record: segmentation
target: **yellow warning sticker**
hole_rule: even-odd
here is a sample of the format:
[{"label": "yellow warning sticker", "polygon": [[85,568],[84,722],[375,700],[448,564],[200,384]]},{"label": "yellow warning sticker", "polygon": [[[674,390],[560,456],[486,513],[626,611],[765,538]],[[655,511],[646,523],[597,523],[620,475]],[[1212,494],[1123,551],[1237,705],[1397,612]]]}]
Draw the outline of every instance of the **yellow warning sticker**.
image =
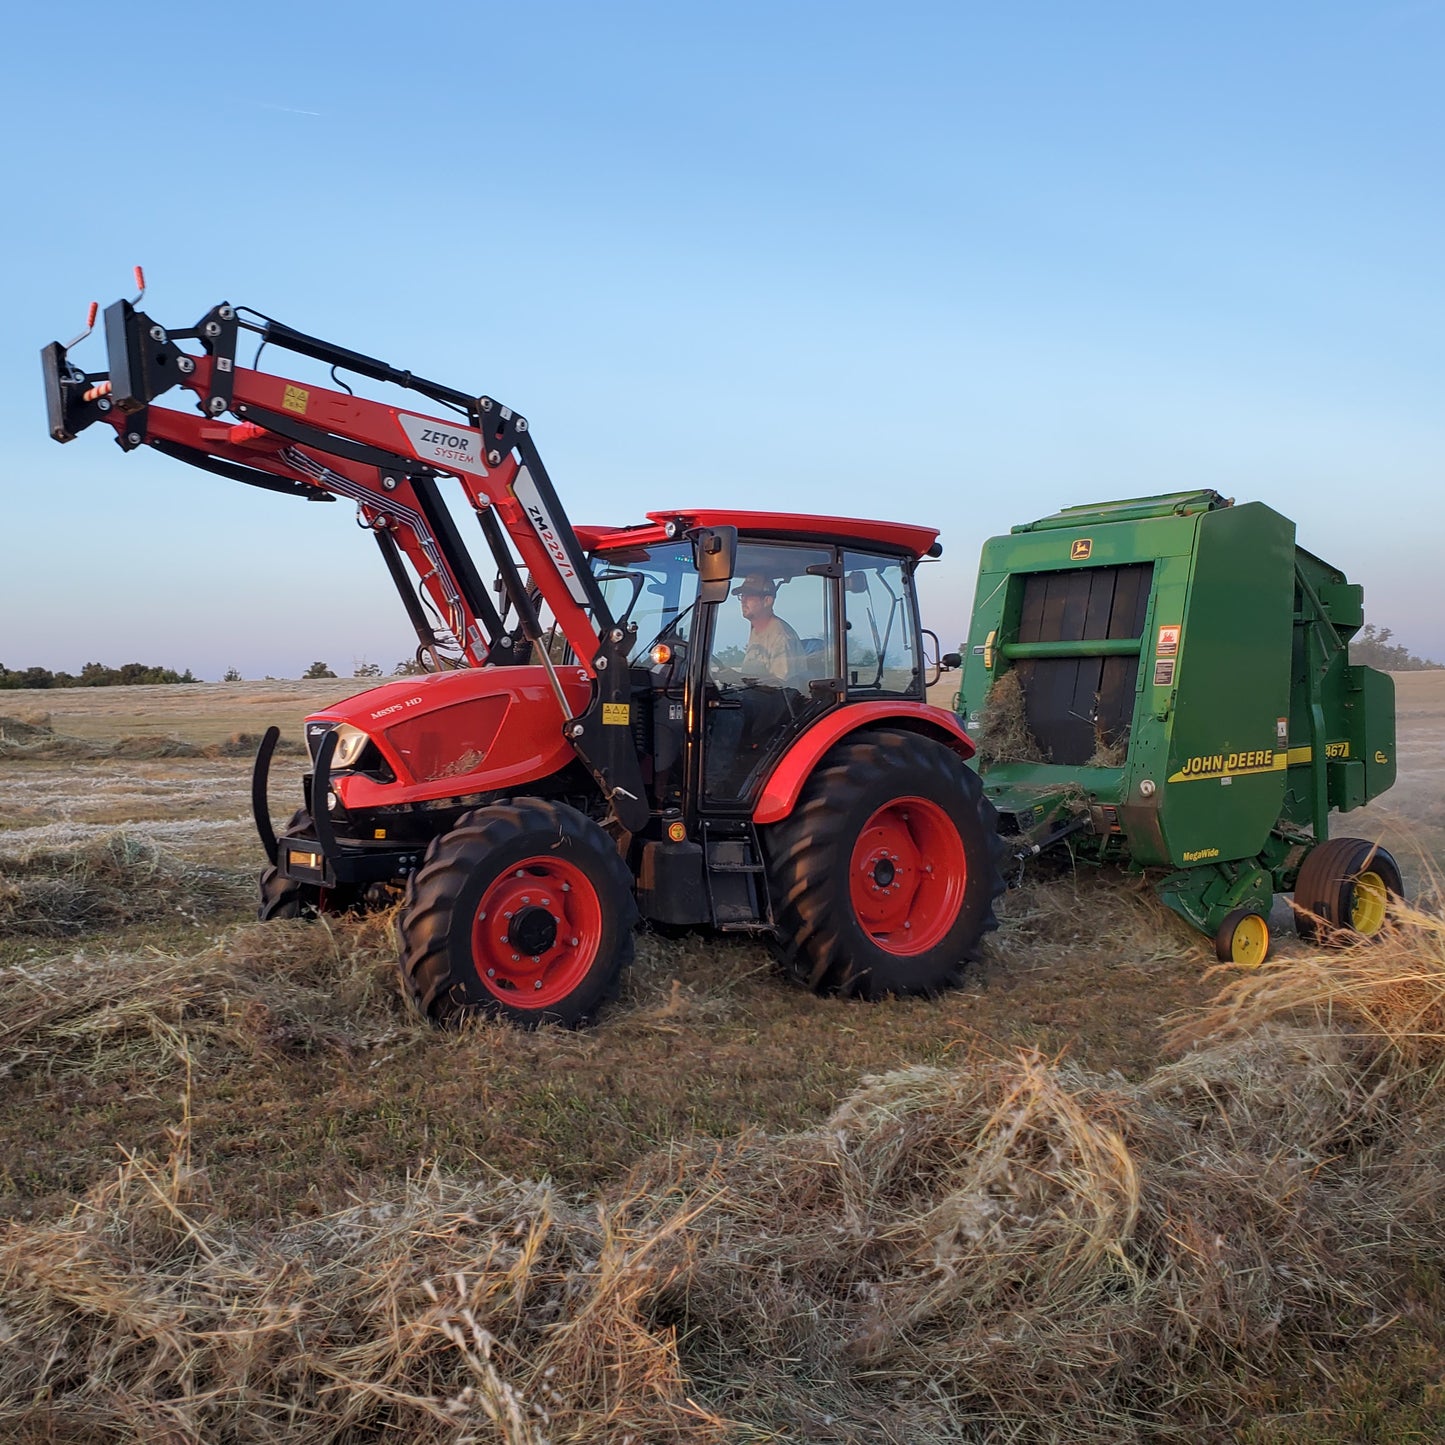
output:
[{"label": "yellow warning sticker", "polygon": [[630,704],[624,703],[604,703],[602,721],[604,725],[615,725],[628,726],[630,722]]},{"label": "yellow warning sticker", "polygon": [[1086,560],[1091,556],[1092,548],[1092,538],[1076,538],[1071,542],[1070,560]]},{"label": "yellow warning sticker", "polygon": [[305,389],[289,384],[285,388],[283,399],[283,408],[288,411],[299,414],[306,414],[309,400],[309,392]]}]

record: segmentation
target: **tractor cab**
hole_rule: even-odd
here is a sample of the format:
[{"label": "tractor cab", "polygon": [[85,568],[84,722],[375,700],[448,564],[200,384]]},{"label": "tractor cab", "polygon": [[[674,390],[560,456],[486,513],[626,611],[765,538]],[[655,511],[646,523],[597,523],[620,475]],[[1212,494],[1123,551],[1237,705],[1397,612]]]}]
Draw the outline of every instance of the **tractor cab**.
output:
[{"label": "tractor cab", "polygon": [[[633,724],[654,811],[679,818],[691,829],[708,815],[749,815],[774,767],[796,739],[832,710],[860,700],[924,701],[926,680],[912,571],[935,544],[935,530],[848,519],[710,512],[650,515],[653,525],[620,533],[578,528],[609,610],[632,635],[628,659],[633,675]],[[722,537],[731,565],[717,571],[723,586],[700,587],[699,550]]]}]

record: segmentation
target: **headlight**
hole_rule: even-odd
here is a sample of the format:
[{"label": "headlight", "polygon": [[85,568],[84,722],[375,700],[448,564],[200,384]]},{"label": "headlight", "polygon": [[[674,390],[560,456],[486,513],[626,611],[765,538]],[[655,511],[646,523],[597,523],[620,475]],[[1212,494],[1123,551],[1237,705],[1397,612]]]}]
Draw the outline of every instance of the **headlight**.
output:
[{"label": "headlight", "polygon": [[349,724],[342,724],[334,730],[337,741],[332,760],[333,769],[347,769],[355,764],[370,741],[369,736],[361,730]]}]

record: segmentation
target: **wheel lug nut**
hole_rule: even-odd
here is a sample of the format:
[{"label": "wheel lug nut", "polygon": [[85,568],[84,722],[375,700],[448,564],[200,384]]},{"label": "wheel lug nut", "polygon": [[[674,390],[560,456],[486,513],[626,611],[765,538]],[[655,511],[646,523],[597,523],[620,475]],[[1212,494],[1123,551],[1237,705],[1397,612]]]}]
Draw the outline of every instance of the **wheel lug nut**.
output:
[{"label": "wheel lug nut", "polygon": [[535,981],[534,985],[534,989],[539,990],[543,987],[541,979]]},{"label": "wheel lug nut", "polygon": [[495,978],[495,969],[490,967],[487,971],[487,977],[491,978]]}]

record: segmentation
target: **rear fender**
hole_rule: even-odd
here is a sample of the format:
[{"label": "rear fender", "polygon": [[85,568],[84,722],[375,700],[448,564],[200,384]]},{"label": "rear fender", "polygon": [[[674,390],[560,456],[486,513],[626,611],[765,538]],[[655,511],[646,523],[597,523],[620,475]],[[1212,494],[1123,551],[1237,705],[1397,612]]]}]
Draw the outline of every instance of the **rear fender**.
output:
[{"label": "rear fender", "polygon": [[972,759],[977,749],[951,712],[931,705],[893,701],[857,703],[830,712],[804,733],[783,755],[768,778],[753,813],[754,824],[773,824],[789,816],[807,779],[828,750],[858,731],[886,728],[932,737],[953,749],[964,760]]}]

